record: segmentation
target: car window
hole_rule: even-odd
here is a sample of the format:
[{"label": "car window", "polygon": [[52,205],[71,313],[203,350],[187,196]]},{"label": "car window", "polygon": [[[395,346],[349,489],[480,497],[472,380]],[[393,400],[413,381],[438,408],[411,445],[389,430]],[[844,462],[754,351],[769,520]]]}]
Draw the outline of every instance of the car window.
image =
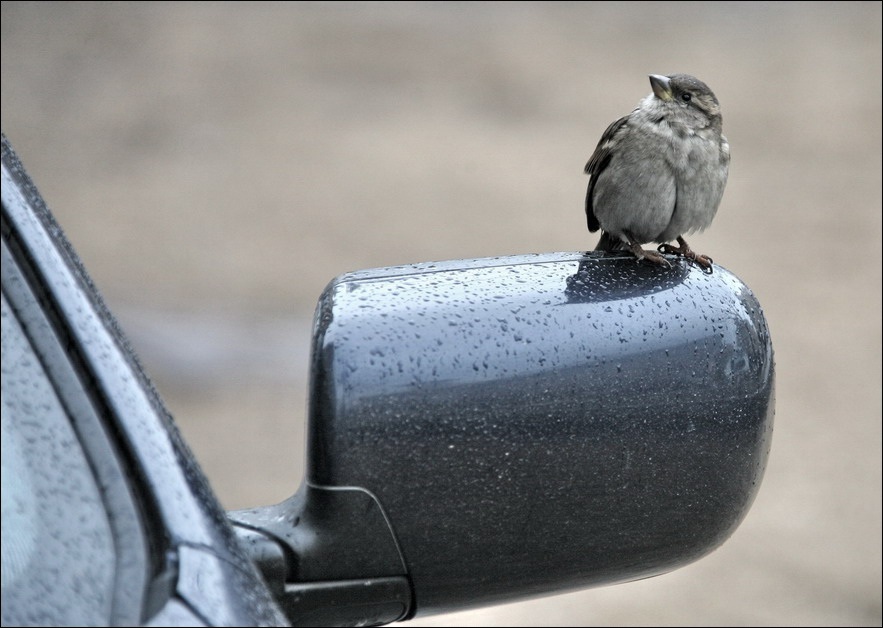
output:
[{"label": "car window", "polygon": [[45,300],[38,298],[27,271],[17,263],[4,239],[2,246],[2,563],[2,621],[4,625],[96,625],[140,622],[150,566],[147,540],[122,462],[118,457],[72,352],[64,345],[62,328],[52,323]]},{"label": "car window", "polygon": [[[113,599],[115,555],[110,524],[102,502],[100,489],[89,468],[88,461],[67,418],[63,405],[51,386],[39,359],[15,318],[4,295],[2,302],[2,350],[3,354],[2,421],[2,614],[3,624],[102,624],[108,621]],[[77,598],[84,598],[94,603],[72,604]],[[39,407],[39,420],[34,420],[33,406]],[[81,556],[82,560],[69,561],[70,555]]]}]

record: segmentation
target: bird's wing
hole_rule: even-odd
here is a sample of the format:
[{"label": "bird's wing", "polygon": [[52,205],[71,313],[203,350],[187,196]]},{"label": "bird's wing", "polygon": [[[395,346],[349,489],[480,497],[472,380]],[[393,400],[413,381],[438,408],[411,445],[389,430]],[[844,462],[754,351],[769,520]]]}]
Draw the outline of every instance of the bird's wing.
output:
[{"label": "bird's wing", "polygon": [[589,232],[595,232],[600,228],[600,224],[594,212],[593,201],[594,188],[599,176],[608,165],[611,157],[611,149],[615,143],[615,136],[625,128],[630,116],[623,116],[608,126],[601,138],[594,152],[587,163],[584,172],[590,176],[586,197],[585,208]]}]

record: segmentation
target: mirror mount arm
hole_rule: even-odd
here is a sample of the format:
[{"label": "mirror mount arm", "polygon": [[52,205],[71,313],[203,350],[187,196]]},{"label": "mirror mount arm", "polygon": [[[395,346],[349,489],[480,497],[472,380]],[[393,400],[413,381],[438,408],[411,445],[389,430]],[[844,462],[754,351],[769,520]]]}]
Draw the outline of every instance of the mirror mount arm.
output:
[{"label": "mirror mount arm", "polygon": [[294,496],[274,506],[229,512],[228,517],[247,552],[260,570],[273,594],[293,625],[378,625],[406,619],[412,614],[412,592],[403,558],[385,515],[375,497],[363,489],[318,487],[305,482]]}]

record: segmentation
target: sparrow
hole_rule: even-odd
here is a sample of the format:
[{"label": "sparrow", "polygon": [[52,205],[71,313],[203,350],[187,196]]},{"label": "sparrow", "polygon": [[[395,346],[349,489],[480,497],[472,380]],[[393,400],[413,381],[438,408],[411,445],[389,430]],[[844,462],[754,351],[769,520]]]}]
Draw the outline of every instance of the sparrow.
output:
[{"label": "sparrow", "polygon": [[[722,119],[719,102],[710,88],[703,82],[687,74],[658,75],[650,74],[651,91],[632,112],[609,125],[585,167],[585,173],[590,176],[585,205],[588,229],[593,233],[601,229],[602,233],[595,250],[602,251],[630,250],[636,257],[664,266],[672,266],[660,253],[677,254],[697,263],[705,270],[710,270],[713,259],[692,252],[683,235],[708,228],[717,212],[727,180],[730,157],[729,143],[722,133]],[[643,250],[642,245],[651,242],[660,243],[656,251]],[[678,247],[667,243],[677,239]]]}]

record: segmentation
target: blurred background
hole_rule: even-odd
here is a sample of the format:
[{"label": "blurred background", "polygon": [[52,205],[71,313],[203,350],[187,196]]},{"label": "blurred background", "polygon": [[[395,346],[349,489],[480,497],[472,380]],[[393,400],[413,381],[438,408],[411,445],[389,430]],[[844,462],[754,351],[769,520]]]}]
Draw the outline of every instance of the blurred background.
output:
[{"label": "blurred background", "polygon": [[306,3],[2,3],[2,126],[141,357],[227,509],[279,502],[294,491],[302,477],[307,355],[313,307],[326,282],[344,271],[411,262],[593,248],[598,237],[585,231],[583,166],[608,123],[627,113],[649,92],[648,73],[688,72],[704,80],[718,94],[733,155],[729,183],[715,224],[689,242],[735,273],[756,292],[770,324],[777,362],[777,416],[771,458],[758,498],[743,524],[721,548],[693,565],[650,580],[420,620],[409,625],[800,625],[881,626],[881,3]]}]

